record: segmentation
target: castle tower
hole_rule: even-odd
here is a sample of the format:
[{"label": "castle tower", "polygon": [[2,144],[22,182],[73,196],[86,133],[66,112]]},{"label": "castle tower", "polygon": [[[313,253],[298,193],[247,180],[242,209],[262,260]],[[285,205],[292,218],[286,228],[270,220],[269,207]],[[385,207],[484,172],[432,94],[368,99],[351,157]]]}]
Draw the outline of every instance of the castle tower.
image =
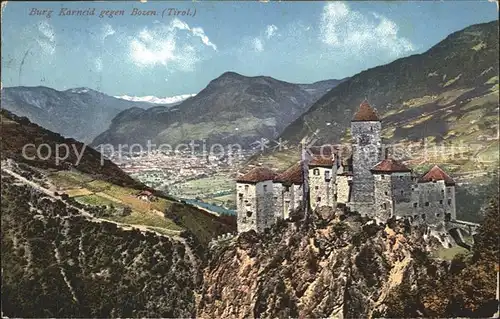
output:
[{"label": "castle tower", "polygon": [[373,210],[375,219],[381,221],[385,221],[393,216],[400,217],[409,217],[413,218],[414,214],[412,200],[412,187],[413,183],[411,170],[400,162],[390,158],[386,158],[380,162],[371,169],[374,177],[375,203]]},{"label": "castle tower", "polygon": [[447,173],[442,170],[439,166],[435,165],[419,179],[417,186],[419,191],[419,205],[421,209],[422,216],[430,223],[449,220],[456,220],[455,189],[455,182]]},{"label": "castle tower", "polygon": [[273,186],[274,190],[275,219],[288,219],[291,213],[303,206],[303,181],[302,166],[300,162],[293,165],[275,178]]},{"label": "castle tower", "polygon": [[320,154],[314,154],[308,165],[309,192],[311,209],[314,210],[318,207],[326,206],[329,207],[336,207],[337,199],[336,183],[337,167],[333,150],[328,150],[324,149]]},{"label": "castle tower", "polygon": [[374,109],[365,100],[360,106],[358,111],[355,115],[351,122],[351,134],[353,138],[353,171],[352,192],[349,205],[352,211],[357,211],[362,214],[368,214],[372,211],[375,200],[374,195],[374,180],[370,169],[382,160],[381,147],[381,123]]},{"label": "castle tower", "polygon": [[273,171],[267,168],[259,167],[253,169],[246,174],[237,179],[237,226],[239,234],[253,229],[257,232],[261,232],[270,226],[275,223],[274,210],[273,185],[273,181],[276,175]]}]

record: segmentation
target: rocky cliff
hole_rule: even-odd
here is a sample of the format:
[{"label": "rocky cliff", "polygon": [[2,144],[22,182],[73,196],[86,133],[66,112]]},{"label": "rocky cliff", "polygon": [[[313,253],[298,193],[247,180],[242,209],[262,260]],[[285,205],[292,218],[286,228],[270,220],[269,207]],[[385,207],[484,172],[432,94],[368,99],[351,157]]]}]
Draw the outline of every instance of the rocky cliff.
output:
[{"label": "rocky cliff", "polygon": [[[471,310],[471,304],[456,308],[457,296],[443,292],[451,287],[460,287],[455,290],[465,294],[470,292],[471,286],[463,289],[458,282],[467,269],[461,261],[448,262],[430,259],[427,250],[437,244],[425,236],[425,229],[412,229],[403,223],[392,222],[385,226],[378,226],[358,216],[343,217],[328,222],[321,220],[300,226],[300,223],[282,223],[263,235],[258,235],[252,232],[243,234],[231,243],[220,246],[214,250],[204,271],[203,291],[198,302],[197,313],[198,317],[245,318],[253,317],[260,318],[317,318],[434,317],[478,314]],[[494,282],[486,284],[495,273],[492,267],[475,285],[481,285],[486,293],[472,302],[474,309],[483,315],[492,313],[491,302],[494,298]],[[443,283],[454,275],[458,280]]]}]

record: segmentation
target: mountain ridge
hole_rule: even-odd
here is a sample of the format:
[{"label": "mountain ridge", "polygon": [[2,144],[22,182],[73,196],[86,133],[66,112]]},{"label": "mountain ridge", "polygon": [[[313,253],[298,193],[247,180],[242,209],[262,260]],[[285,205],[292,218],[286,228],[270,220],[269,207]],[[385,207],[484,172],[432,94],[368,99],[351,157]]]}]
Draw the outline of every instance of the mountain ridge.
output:
[{"label": "mountain ridge", "polygon": [[72,137],[87,143],[109,126],[113,117],[120,112],[133,107],[148,108],[155,105],[150,103],[128,101],[116,98],[95,90],[84,87],[73,88],[61,91],[45,86],[17,86],[2,88],[1,100],[2,108],[13,112],[21,116],[26,116],[32,121],[46,128],[59,133],[67,137]]},{"label": "mountain ridge", "polygon": [[194,96],[169,109],[164,107],[151,108],[142,112],[137,109],[121,112],[113,120],[109,129],[101,134],[93,141],[91,145],[110,144],[127,144],[134,143],[145,144],[147,140],[152,140],[156,144],[168,143],[172,144],[204,139],[209,143],[238,143],[247,146],[262,138],[274,138],[289,123],[303,112],[319,96],[338,83],[336,80],[322,81],[316,84],[302,85],[315,92],[308,92],[301,85],[278,80],[268,76],[256,76],[248,77],[232,71],[228,71],[210,81],[204,89]]}]

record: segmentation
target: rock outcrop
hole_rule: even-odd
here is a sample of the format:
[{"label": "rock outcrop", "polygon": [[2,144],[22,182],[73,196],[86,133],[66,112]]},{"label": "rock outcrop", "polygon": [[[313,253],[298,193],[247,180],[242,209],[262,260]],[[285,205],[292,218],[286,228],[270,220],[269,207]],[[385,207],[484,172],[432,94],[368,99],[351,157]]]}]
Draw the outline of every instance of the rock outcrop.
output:
[{"label": "rock outcrop", "polygon": [[[274,318],[294,317],[305,318],[332,317],[351,318],[373,317],[384,313],[390,292],[404,283],[411,284],[415,278],[428,275],[428,268],[421,260],[431,243],[424,241],[421,230],[405,228],[402,224],[393,222],[392,227],[380,226],[358,216],[350,216],[343,220],[338,218],[326,223],[320,219],[306,224],[281,223],[261,236],[251,232],[242,234],[232,243],[214,251],[204,272],[204,285],[197,311],[199,317],[245,318],[249,317]],[[446,264],[433,266],[433,272],[446,272]]]}]

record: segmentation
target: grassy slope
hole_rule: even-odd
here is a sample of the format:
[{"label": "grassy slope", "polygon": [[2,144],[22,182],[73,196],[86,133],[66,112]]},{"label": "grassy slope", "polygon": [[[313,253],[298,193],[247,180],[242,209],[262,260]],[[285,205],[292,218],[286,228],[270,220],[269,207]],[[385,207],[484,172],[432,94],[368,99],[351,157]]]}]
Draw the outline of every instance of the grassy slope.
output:
[{"label": "grassy slope", "polygon": [[[24,118],[18,117],[8,111],[2,110],[1,115],[2,124],[1,143],[1,149],[2,159],[10,158],[37,168],[48,174],[51,182],[63,192],[68,191],[68,194],[87,204],[102,206],[114,202],[113,206],[118,207],[127,205],[132,207],[133,213],[129,216],[118,219],[123,222],[162,228],[166,232],[174,230],[186,230],[192,233],[201,245],[207,245],[210,239],[221,234],[234,231],[233,227],[220,220],[216,216],[209,214],[190,205],[178,203],[156,192],[159,201],[149,204],[136,198],[136,194],[147,187],[141,183],[136,181],[130,177],[110,161],[104,160],[104,166],[100,164],[101,154],[89,147],[86,148],[80,164],[71,171],[64,169],[66,164],[56,165],[54,155],[47,160],[27,160],[21,155],[24,144],[32,143],[37,146],[44,143],[49,144],[53,150],[59,144],[76,145],[79,151],[84,145],[72,139],[66,139],[60,135],[44,129]],[[73,153],[65,162],[76,163],[76,157]],[[161,213],[169,214],[167,218],[162,217]]]}]

